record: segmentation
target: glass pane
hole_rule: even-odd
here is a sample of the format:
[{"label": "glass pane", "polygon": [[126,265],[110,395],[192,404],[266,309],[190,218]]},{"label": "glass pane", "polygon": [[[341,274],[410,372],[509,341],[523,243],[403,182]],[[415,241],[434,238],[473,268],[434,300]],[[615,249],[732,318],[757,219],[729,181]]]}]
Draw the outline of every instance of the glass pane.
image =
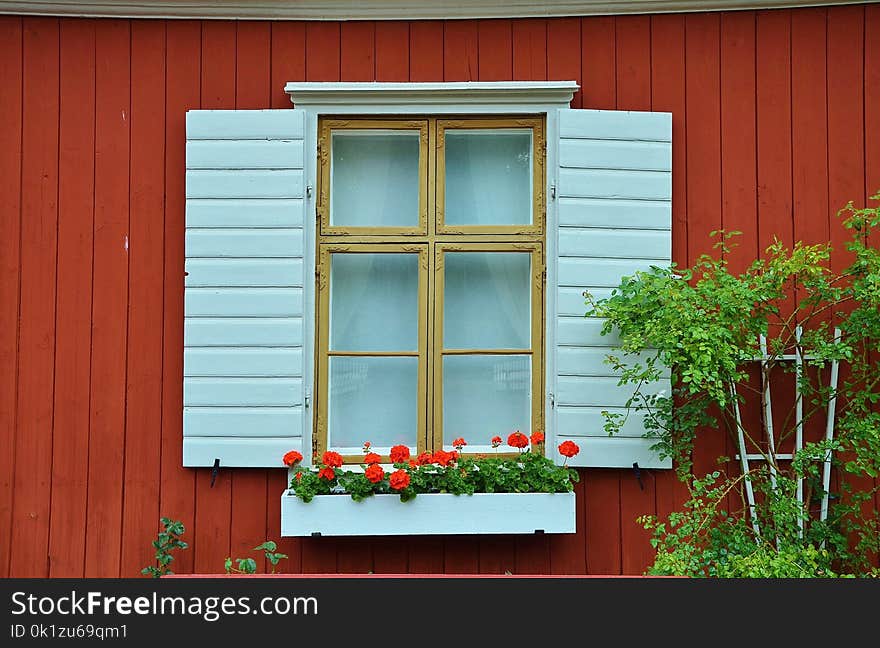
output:
[{"label": "glass pane", "polygon": [[418,131],[393,131],[387,130],[347,131],[332,132],[330,219],[332,225],[366,227],[415,227],[419,225],[419,161],[420,135]]},{"label": "glass pane", "polygon": [[341,357],[329,357],[329,390],[328,413],[329,447],[347,447],[360,449],[365,441],[370,441],[374,447],[379,448],[400,444],[416,447],[418,424],[417,413],[418,357]]},{"label": "glass pane", "polygon": [[418,347],[418,281],[418,255],[411,253],[332,253],[331,258],[330,305],[330,350],[359,351],[416,351]]},{"label": "glass pane", "polygon": [[522,349],[531,347],[530,328],[531,316],[531,254],[519,252],[447,252],[444,256],[444,299],[443,340],[445,349]]},{"label": "glass pane", "polygon": [[532,130],[514,129],[491,129],[487,130],[445,130],[445,224],[450,225],[525,225],[532,223]]},{"label": "glass pane", "polygon": [[508,435],[517,429],[529,435],[531,424],[530,388],[531,382],[531,357],[526,355],[472,356],[457,355],[443,357],[443,441],[447,446],[455,438],[462,437],[471,445],[488,445],[492,436],[499,435],[506,441]]}]

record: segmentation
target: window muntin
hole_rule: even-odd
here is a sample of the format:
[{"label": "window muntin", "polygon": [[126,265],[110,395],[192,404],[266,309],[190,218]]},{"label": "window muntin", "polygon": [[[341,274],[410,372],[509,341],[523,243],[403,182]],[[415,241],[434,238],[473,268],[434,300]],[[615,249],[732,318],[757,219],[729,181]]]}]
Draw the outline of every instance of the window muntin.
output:
[{"label": "window muntin", "polygon": [[[312,451],[318,456],[331,447],[353,463],[362,460],[361,442],[370,441],[376,451],[386,456],[391,445],[406,444],[414,452],[451,447],[451,440],[462,435],[473,452],[489,451],[490,436],[543,428],[544,128],[543,118],[477,118],[473,119],[377,120],[323,120],[319,125],[320,186],[319,199],[316,414]],[[410,131],[422,133],[419,157],[419,201],[427,206],[421,229],[382,224],[382,210],[371,203],[372,217],[353,217],[358,226],[333,224],[326,196],[341,195],[333,183],[346,175],[330,172],[334,137],[352,137],[341,147],[350,160],[359,156],[344,148],[350,142],[372,143],[371,131],[384,138],[396,126],[407,137]],[[499,212],[478,225],[444,226],[442,206],[447,168],[463,158],[458,153],[447,155],[444,147],[460,136],[471,156],[467,168],[495,166],[472,183],[470,191],[501,176],[502,193],[518,195],[508,217]],[[471,144],[474,137],[485,144],[496,136],[503,139],[487,157]],[[458,202],[458,211],[486,209],[483,199]],[[512,174],[500,168],[507,153],[514,156]]]}]

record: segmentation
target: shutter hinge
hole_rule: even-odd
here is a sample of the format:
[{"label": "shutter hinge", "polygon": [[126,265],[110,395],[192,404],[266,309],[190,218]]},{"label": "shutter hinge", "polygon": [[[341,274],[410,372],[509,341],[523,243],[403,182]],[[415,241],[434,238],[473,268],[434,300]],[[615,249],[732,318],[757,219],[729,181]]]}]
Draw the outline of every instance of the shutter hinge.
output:
[{"label": "shutter hinge", "polygon": [[550,405],[554,410],[556,405],[555,401],[555,397],[554,393],[550,392],[548,392],[548,396],[550,401]]},{"label": "shutter hinge", "polygon": [[557,194],[557,189],[555,184],[551,184],[550,187],[550,194],[551,200],[556,200]]},{"label": "shutter hinge", "polygon": [[311,184],[306,185],[306,196],[311,199],[313,192],[313,188]]},{"label": "shutter hinge", "polygon": [[306,389],[304,392],[304,408],[309,409],[311,405],[311,389]]}]

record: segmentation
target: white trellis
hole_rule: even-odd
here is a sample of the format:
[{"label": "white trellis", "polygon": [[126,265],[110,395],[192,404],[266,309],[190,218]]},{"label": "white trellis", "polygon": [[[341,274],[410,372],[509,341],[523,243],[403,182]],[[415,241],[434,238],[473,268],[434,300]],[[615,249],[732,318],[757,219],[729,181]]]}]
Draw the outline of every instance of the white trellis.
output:
[{"label": "white trellis", "polygon": [[[751,461],[769,461],[771,485],[776,488],[776,460],[789,460],[803,448],[803,400],[800,387],[802,379],[804,361],[815,357],[803,354],[801,343],[802,327],[797,327],[795,333],[796,341],[794,353],[775,356],[768,354],[766,336],[760,335],[760,355],[752,360],[761,363],[761,378],[762,402],[767,440],[767,453],[748,453],[735,383],[731,382],[729,386],[733,403],[738,440],[739,458],[743,475],[748,475]],[[793,453],[777,453],[774,431],[770,382],[771,361],[791,361],[795,363],[795,440]],[[831,362],[830,391],[826,424],[825,439],[829,442],[833,439],[839,369],[839,364],[836,359]],[[828,512],[828,492],[830,487],[831,465],[831,451],[827,450],[823,463],[823,495],[820,511],[820,520],[826,520]],[[757,537],[761,537],[755,510],[755,497],[751,482],[746,477],[745,487],[752,527]],[[804,506],[803,477],[797,479],[796,490],[797,501]],[[834,328],[835,341],[840,339],[840,328]],[[799,518],[800,535],[803,535],[803,519]]]}]

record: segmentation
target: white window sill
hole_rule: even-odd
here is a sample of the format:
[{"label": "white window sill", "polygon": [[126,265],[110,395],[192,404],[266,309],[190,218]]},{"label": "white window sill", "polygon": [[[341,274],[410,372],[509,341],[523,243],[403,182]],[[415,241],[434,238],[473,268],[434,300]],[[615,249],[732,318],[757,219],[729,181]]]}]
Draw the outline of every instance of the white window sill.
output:
[{"label": "white window sill", "polygon": [[407,502],[401,502],[398,495],[389,494],[375,495],[357,503],[347,494],[317,496],[306,504],[289,490],[281,496],[281,533],[282,537],[299,536],[369,536],[404,535],[493,534],[575,533],[575,493],[480,493],[472,495],[422,494]]}]

